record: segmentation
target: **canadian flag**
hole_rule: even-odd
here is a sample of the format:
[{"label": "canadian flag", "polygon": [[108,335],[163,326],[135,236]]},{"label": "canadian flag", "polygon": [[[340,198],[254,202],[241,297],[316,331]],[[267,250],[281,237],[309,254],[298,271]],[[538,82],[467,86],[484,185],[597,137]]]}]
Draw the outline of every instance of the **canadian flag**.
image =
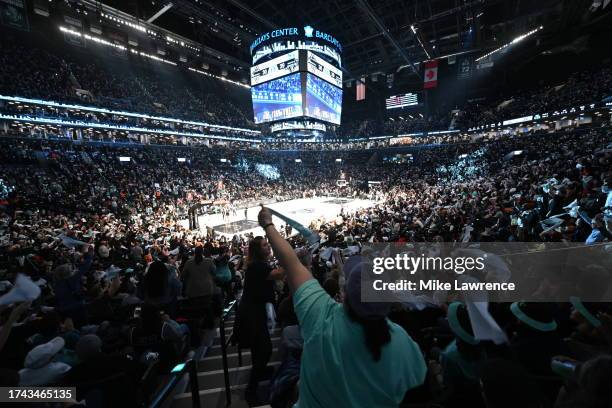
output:
[{"label": "canadian flag", "polygon": [[438,65],[438,60],[432,60],[424,63],[424,89],[432,88],[437,87]]}]

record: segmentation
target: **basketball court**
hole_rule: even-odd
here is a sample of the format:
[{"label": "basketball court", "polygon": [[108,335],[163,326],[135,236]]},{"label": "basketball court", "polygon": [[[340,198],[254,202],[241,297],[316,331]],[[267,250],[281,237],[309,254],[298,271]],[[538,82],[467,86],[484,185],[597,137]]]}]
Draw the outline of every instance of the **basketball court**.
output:
[{"label": "basketball court", "polygon": [[[274,203],[267,206],[307,226],[314,220],[322,217],[328,220],[338,216],[342,210],[351,212],[358,209],[372,207],[376,201],[365,199],[361,199],[330,197],[314,197]],[[222,214],[200,215],[199,220],[200,229],[204,230],[208,227],[213,228],[215,232],[231,238],[234,234],[244,234],[252,232],[256,235],[263,235],[264,231],[258,226],[257,217],[260,207],[249,207],[246,220],[244,216],[244,209],[237,210],[237,216],[230,216],[223,219]],[[273,221],[278,226],[284,225],[284,222],[274,217]]]}]

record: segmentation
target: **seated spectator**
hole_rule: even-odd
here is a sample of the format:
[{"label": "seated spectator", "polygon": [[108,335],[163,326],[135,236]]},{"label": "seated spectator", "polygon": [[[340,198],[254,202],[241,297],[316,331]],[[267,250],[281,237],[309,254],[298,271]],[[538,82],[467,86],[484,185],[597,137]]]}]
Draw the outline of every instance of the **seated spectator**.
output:
[{"label": "seated spectator", "polygon": [[483,397],[486,408],[514,408],[518,407],[535,408],[545,408],[547,403],[546,398],[542,396],[538,390],[537,385],[529,376],[527,372],[519,365],[511,361],[499,359],[491,359],[484,364],[480,375],[480,379]]},{"label": "seated spectator", "polygon": [[566,354],[562,344],[560,334],[557,330],[557,323],[554,317],[555,308],[552,304],[538,303],[517,303],[512,304],[510,309],[517,320],[516,331],[511,340],[510,346],[517,361],[521,363],[531,374],[547,375],[551,374],[550,365],[551,358],[555,355]]},{"label": "seated spectator", "polygon": [[27,355],[24,364],[24,368],[19,371],[20,378],[19,383],[20,386],[40,386],[57,384],[72,367],[64,363],[54,361],[54,359],[60,351],[64,348],[65,342],[61,337],[57,337],[48,342],[34,347]]},{"label": "seated spectator", "polygon": [[612,390],[609,379],[612,374],[612,357],[608,355],[602,355],[577,366],[572,383],[565,387],[560,394],[554,408],[601,408],[608,407],[612,398]]},{"label": "seated spectator", "polygon": [[[123,386],[112,391],[116,395],[112,396],[106,395],[109,400],[118,401],[136,401],[134,391],[138,386],[138,381],[142,371],[136,363],[122,355],[103,353],[102,348],[102,341],[97,335],[88,334],[81,337],[76,346],[76,354],[79,362],[67,372],[62,381],[65,386],[72,386],[77,385],[77,400],[84,398],[88,393],[106,379],[123,373]],[[112,390],[106,390],[107,393]]]},{"label": "seated spectator", "polygon": [[486,357],[474,335],[466,308],[460,302],[453,302],[448,309],[448,325],[456,338],[440,353],[440,362],[442,367],[445,385],[446,384],[460,389],[464,384],[477,384],[479,380],[480,367]]}]

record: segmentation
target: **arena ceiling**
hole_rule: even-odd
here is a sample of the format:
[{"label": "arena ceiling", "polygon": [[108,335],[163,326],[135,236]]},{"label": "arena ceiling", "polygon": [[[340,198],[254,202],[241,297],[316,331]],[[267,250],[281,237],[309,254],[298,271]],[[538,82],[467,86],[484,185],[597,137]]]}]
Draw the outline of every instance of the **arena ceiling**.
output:
[{"label": "arena ceiling", "polygon": [[165,8],[165,12],[155,19],[154,24],[217,50],[241,63],[242,69],[250,65],[249,44],[260,34],[275,28],[310,25],[335,36],[343,45],[343,63],[349,74],[346,79],[393,74],[395,81],[418,82],[422,73],[420,63],[428,59],[467,54],[473,54],[475,58],[523,33],[541,25],[547,26],[542,38],[553,45],[585,21],[594,0],[422,0],[156,0],[104,0],[103,3],[146,21]]}]

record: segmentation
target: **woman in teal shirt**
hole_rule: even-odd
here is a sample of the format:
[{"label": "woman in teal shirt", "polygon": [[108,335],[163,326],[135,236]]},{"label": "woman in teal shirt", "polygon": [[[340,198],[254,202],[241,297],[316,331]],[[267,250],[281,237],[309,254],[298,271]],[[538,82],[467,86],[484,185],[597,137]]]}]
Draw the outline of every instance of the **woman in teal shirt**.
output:
[{"label": "woman in teal shirt", "polygon": [[390,303],[361,302],[361,260],[357,257],[349,258],[344,267],[347,278],[345,302],[341,304],[335,302],[312,276],[309,270],[302,265],[292,248],[281,236],[272,222],[272,215],[267,208],[262,207],[258,217],[259,222],[266,233],[275,255],[285,270],[288,281],[293,293],[294,304],[304,342],[299,383],[299,399],[295,407],[302,408],[357,407],[398,407],[407,391],[424,383],[426,372],[426,366],[420,348],[401,327],[389,321],[386,317],[390,310]]}]

